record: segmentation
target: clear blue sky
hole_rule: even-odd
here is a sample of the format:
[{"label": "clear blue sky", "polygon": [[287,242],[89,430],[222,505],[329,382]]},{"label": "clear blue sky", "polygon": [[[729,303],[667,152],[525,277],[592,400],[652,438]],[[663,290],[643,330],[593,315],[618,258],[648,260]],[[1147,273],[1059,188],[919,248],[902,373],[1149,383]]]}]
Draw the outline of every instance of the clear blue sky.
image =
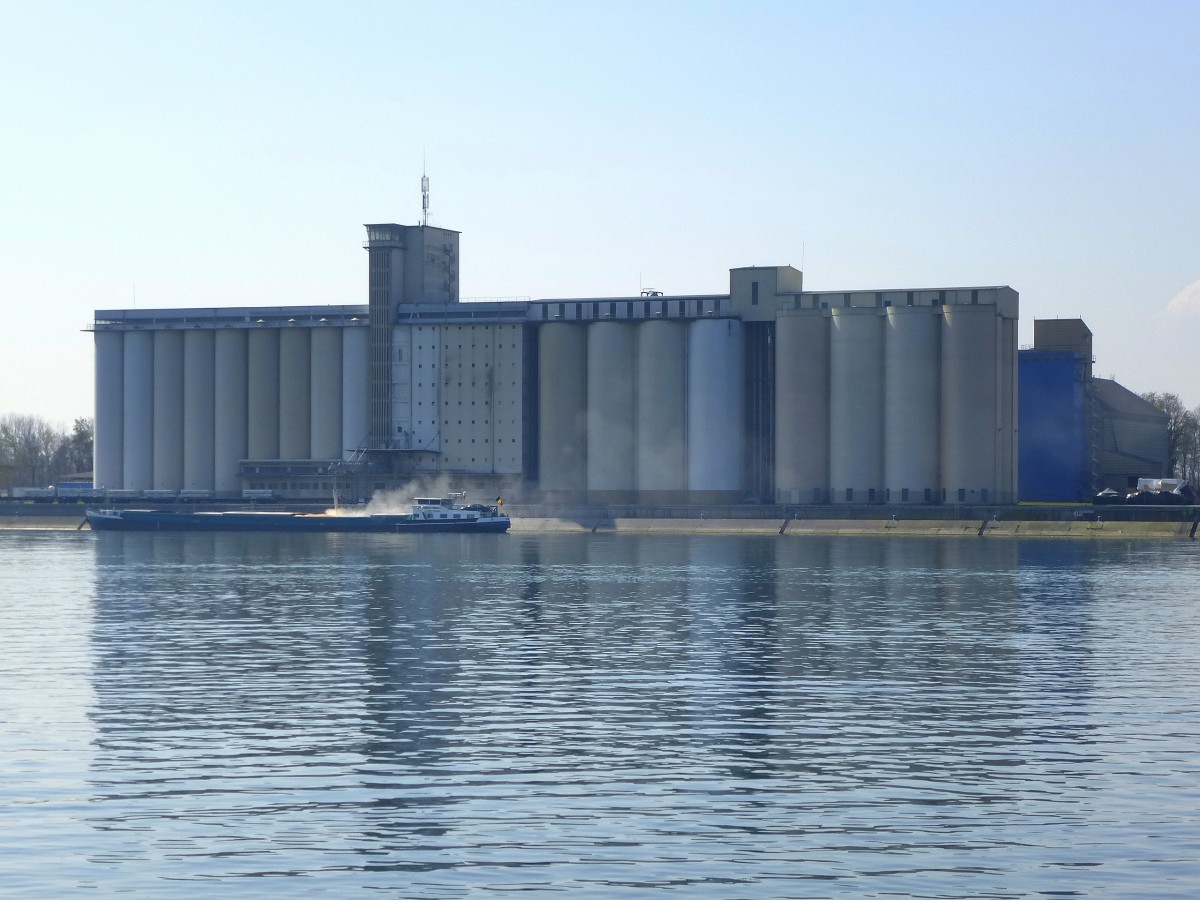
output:
[{"label": "clear blue sky", "polygon": [[640,285],[670,292],[725,292],[730,266],[803,264],[808,289],[823,290],[1009,284],[1021,293],[1021,343],[1031,343],[1034,317],[1084,317],[1095,334],[1096,371],[1136,390],[1172,391],[1200,405],[1196,334],[1200,318],[1200,3],[946,2],[591,3],[207,2],[0,4],[0,412],[32,412],[63,423],[92,411],[92,336],[81,332],[98,308],[361,303],[367,298],[363,222],[419,220],[422,160],[432,181],[431,223],[462,231],[462,296],[585,296],[636,293]]}]

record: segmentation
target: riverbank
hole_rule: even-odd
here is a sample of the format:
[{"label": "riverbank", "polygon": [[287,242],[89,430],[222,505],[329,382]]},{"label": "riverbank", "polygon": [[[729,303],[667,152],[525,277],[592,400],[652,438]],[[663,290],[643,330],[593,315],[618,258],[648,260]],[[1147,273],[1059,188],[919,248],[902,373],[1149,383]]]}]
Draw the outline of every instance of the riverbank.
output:
[{"label": "riverbank", "polygon": [[0,530],[21,530],[25,531],[46,530],[78,530],[82,525],[82,530],[90,530],[81,514],[77,516],[65,516],[61,515],[47,516],[40,515],[0,516]]},{"label": "riverbank", "polygon": [[[512,519],[511,533],[752,534],[784,536],[846,535],[912,537],[1129,539],[1187,540],[1192,537],[1193,523],[1188,521],[1069,521],[913,519],[793,519],[600,517],[531,517],[517,516]],[[0,530],[35,531],[55,530],[62,531],[89,530],[81,514],[0,516]]]},{"label": "riverbank", "polygon": [[1192,534],[1192,522],[1102,521],[1008,521],[837,519],[692,519],[620,518],[604,519],[514,518],[511,531],[515,533],[580,532],[603,533],[746,534],[793,536],[838,535],[933,537],[1046,538],[1188,540]]}]

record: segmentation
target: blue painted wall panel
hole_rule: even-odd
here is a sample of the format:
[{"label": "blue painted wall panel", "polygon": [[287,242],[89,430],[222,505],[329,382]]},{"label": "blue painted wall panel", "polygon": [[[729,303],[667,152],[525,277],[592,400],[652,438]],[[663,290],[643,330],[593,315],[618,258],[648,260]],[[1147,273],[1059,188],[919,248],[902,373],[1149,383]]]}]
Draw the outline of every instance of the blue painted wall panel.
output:
[{"label": "blue painted wall panel", "polygon": [[1080,354],[1067,351],[1022,350],[1019,355],[1018,375],[1019,495],[1022,501],[1063,502],[1086,502],[1092,500],[1092,488],[1090,483],[1084,358]]}]

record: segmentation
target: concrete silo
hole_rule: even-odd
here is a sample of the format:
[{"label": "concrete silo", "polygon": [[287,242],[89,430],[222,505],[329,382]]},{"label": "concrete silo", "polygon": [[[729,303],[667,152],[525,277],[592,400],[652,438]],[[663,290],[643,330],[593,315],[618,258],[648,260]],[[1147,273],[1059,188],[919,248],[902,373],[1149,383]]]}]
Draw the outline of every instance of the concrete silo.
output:
[{"label": "concrete silo", "polygon": [[215,398],[214,443],[214,490],[226,496],[235,495],[241,486],[237,468],[239,461],[248,457],[248,430],[247,407],[248,377],[248,333],[246,329],[219,329],[215,334],[214,359],[214,392]]},{"label": "concrete silo", "polygon": [[153,466],[152,487],[156,490],[178,491],[183,487],[184,357],[183,332],[178,330],[154,331],[153,368]]},{"label": "concrete silo", "polygon": [[635,487],[636,367],[636,326],[628,323],[598,322],[587,326],[587,451],[586,455],[587,487],[592,500],[599,502],[632,502]]},{"label": "concrete silo", "polygon": [[893,306],[886,308],[884,379],[884,476],[885,500],[890,503],[930,503],[940,500],[940,352],[941,320],[937,308],[930,305]]},{"label": "concrete silo", "polygon": [[997,311],[994,305],[947,304],[942,308],[941,395],[942,484],[946,502],[985,503],[996,501],[998,424],[997,349],[998,342]]},{"label": "concrete silo", "polygon": [[577,495],[586,490],[587,337],[585,326],[563,323],[549,323],[540,327],[538,334],[539,378],[539,485],[543,493]]},{"label": "concrete silo", "polygon": [[347,458],[368,439],[370,428],[370,361],[369,328],[359,326],[348,326],[341,329],[342,343],[342,434],[341,439],[342,457]]},{"label": "concrete silo", "polygon": [[189,490],[214,490],[215,414],[214,332],[209,329],[184,331],[183,418],[183,488]]},{"label": "concrete silo", "polygon": [[94,484],[100,488],[119,489],[123,487],[123,419],[124,335],[119,331],[99,331],[95,331],[95,409],[94,458]]},{"label": "concrete silo", "polygon": [[123,428],[123,468],[122,487],[131,490],[143,490],[151,487],[153,476],[154,340],[153,331],[128,331],[124,333],[122,390]]},{"label": "concrete silo", "polygon": [[279,403],[280,381],[279,330],[272,328],[252,328],[248,333],[247,399],[248,415],[247,452],[250,459],[279,459]]},{"label": "concrete silo", "polygon": [[832,310],[830,341],[830,501],[837,503],[881,503],[884,475],[883,442],[884,410],[883,406],[884,320],[880,309],[872,307],[842,307]]},{"label": "concrete silo", "polygon": [[688,491],[693,493],[693,502],[737,502],[741,500],[745,482],[744,469],[744,353],[742,323],[733,319],[703,319],[690,322],[688,329],[687,372]]},{"label": "concrete silo", "polygon": [[999,371],[998,395],[999,411],[997,458],[998,471],[996,489],[997,493],[996,502],[1015,503],[1019,500],[1018,477],[1018,360],[1017,319],[1013,317],[1001,317],[998,322],[998,341],[997,348]]},{"label": "concrete silo", "polygon": [[776,321],[775,386],[775,476],[778,503],[824,503],[828,498],[829,476],[829,317],[818,308],[779,316]]},{"label": "concrete silo", "polygon": [[279,332],[279,454],[282,459],[310,459],[311,413],[311,345],[309,328],[287,327]]},{"label": "concrete silo", "polygon": [[342,329],[333,327],[317,327],[311,331],[310,455],[314,459],[341,459],[342,433]]},{"label": "concrete silo", "polygon": [[644,322],[637,327],[637,377],[636,406],[637,412],[635,457],[636,485],[641,503],[668,502],[687,489],[686,396],[687,327],[683,322],[661,321]]}]

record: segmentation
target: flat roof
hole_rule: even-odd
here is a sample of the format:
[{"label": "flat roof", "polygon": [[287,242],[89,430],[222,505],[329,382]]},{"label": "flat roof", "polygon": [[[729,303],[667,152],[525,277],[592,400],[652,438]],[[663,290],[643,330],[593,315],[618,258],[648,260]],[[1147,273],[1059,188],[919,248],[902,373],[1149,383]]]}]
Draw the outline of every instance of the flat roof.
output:
[{"label": "flat roof", "polygon": [[117,330],[156,330],[186,328],[207,328],[220,327],[233,328],[276,327],[289,324],[308,326],[332,325],[353,326],[360,320],[363,326],[367,325],[368,305],[320,305],[314,306],[185,308],[171,309],[118,309],[96,310],[94,323],[84,331]]}]

